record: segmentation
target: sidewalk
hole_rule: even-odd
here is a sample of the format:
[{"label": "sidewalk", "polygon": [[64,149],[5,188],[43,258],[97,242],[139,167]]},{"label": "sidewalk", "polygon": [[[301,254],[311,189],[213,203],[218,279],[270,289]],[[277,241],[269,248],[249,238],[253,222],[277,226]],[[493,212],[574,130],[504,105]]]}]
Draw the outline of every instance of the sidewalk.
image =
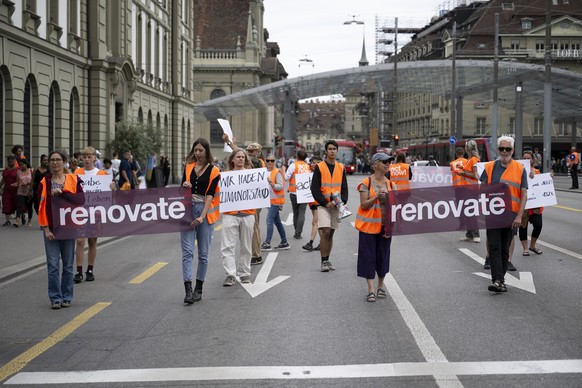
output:
[{"label": "sidewalk", "polygon": [[[45,265],[45,256],[43,235],[37,223],[37,216],[33,215],[33,227],[22,227],[17,228],[0,226],[0,284],[10,279],[34,269]],[[554,186],[557,191],[562,191],[582,194],[582,189],[578,190],[569,190],[571,183],[571,177],[564,175],[556,175],[554,178]],[[116,239],[116,237],[103,237],[98,239],[98,245],[106,244]]]}]

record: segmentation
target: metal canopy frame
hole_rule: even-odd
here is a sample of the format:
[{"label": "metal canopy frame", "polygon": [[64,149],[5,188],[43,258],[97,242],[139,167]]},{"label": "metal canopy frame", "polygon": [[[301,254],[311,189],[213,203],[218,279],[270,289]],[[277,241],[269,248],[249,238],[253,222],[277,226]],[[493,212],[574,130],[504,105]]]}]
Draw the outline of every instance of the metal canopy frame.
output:
[{"label": "metal canopy frame", "polygon": [[[194,109],[195,121],[207,121],[244,113],[251,110],[284,104],[286,97],[294,101],[313,97],[336,94],[348,95],[362,93],[393,91],[392,75],[394,70],[394,63],[389,63],[320,73],[280,81],[197,104]],[[499,61],[498,105],[510,109],[515,109],[515,86],[521,81],[522,87],[523,111],[536,116],[543,116],[544,92],[544,66],[517,62]],[[415,93],[451,97],[452,63],[449,59],[435,61],[404,62],[398,63],[398,83],[397,88],[399,93]],[[554,120],[558,122],[569,122],[582,121],[582,74],[560,69],[552,68],[552,112]],[[468,97],[477,101],[491,101],[493,85],[493,62],[486,60],[456,60],[457,96]]]}]

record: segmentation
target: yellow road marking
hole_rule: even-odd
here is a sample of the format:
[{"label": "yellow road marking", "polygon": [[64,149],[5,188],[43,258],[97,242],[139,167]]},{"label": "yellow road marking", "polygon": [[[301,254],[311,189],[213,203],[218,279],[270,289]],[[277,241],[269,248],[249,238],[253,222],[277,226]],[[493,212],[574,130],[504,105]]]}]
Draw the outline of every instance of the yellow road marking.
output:
[{"label": "yellow road marking", "polygon": [[222,224],[218,225],[213,229],[216,231],[220,231],[222,228]]},{"label": "yellow road marking", "polygon": [[22,370],[28,363],[64,339],[98,313],[111,304],[111,302],[99,302],[86,310],[71,321],[60,328],[39,343],[15,358],[0,368],[0,381],[4,381],[8,377]]},{"label": "yellow road marking", "polygon": [[166,265],[169,264],[166,262],[158,262],[141,274],[137,276],[128,283],[131,284],[140,284],[142,283],[157,272]]},{"label": "yellow road marking", "polygon": [[563,206],[558,205],[554,205],[553,207],[562,209],[576,212],[582,212],[582,210],[581,209],[577,209]]}]

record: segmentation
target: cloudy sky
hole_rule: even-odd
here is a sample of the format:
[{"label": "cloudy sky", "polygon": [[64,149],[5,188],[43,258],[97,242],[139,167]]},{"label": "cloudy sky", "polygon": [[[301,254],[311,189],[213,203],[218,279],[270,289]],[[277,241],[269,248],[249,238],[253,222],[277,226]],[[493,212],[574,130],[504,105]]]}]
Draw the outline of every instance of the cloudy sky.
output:
[{"label": "cloudy sky", "polygon": [[[447,9],[463,0],[327,0],[265,0],[264,26],[268,29],[271,41],[278,42],[281,52],[279,58],[289,74],[289,78],[327,71],[358,66],[361,55],[363,35],[365,27],[367,58],[370,64],[376,64],[375,43],[375,20],[377,15],[381,26],[386,23],[390,26],[394,26],[394,18],[398,17],[399,28],[406,27],[421,27],[427,24],[432,16],[437,15],[440,9]],[[355,19],[363,21],[364,25],[344,25],[344,21],[353,20],[351,15],[355,15]],[[398,39],[399,48],[407,42],[406,36],[399,34]],[[313,60],[312,64],[301,60],[306,58]]]}]

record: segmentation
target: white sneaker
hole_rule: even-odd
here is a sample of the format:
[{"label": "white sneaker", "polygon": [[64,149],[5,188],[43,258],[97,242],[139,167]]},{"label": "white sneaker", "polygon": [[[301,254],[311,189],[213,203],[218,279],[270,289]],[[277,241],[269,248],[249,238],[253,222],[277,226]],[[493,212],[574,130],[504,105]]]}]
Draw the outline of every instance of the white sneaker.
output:
[{"label": "white sneaker", "polygon": [[479,243],[481,242],[480,237],[474,237],[473,240],[474,243]]},{"label": "white sneaker", "polygon": [[459,239],[459,241],[464,242],[471,242],[475,240],[471,237],[463,237]]}]

